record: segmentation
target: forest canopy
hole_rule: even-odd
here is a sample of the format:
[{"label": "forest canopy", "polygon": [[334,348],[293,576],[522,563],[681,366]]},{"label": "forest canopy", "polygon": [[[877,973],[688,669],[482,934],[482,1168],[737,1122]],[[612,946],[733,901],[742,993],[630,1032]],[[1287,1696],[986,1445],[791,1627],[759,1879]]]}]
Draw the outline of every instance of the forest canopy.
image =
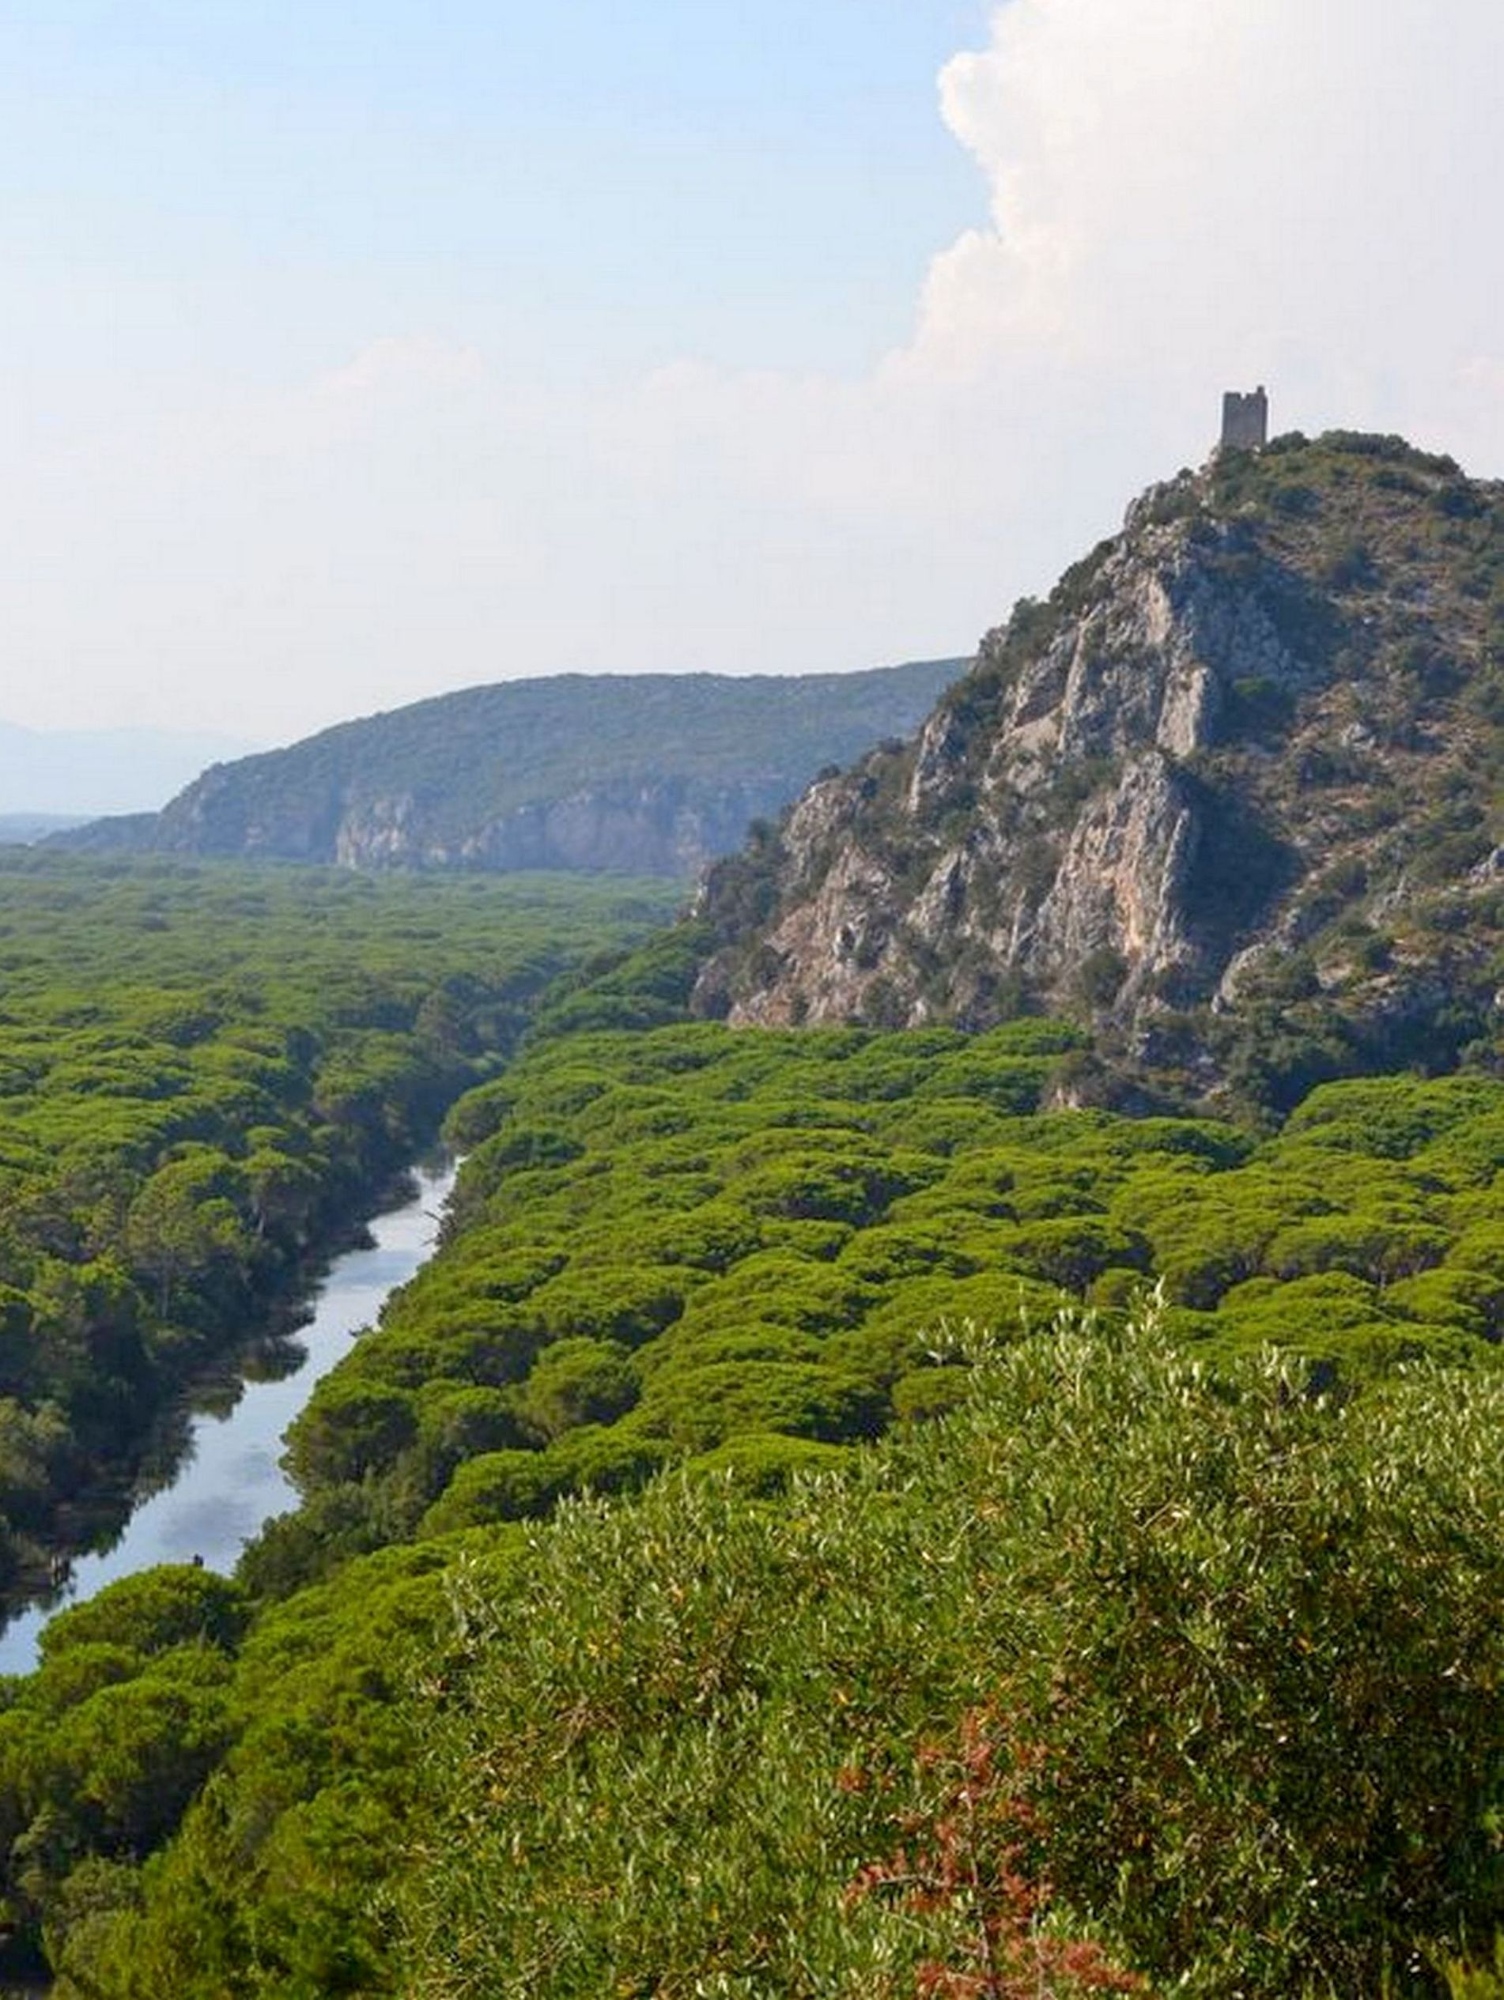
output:
[{"label": "forest canopy", "polygon": [[511,1049],[537,994],[563,970],[660,922],[672,906],[662,889],[515,880],[375,881],[330,871],[208,869],[173,863],[91,863],[15,850],[0,853],[0,1589],[37,1561],[54,1532],[59,1503],[88,1490],[106,1468],[125,1469],[153,1413],[207,1359],[260,1321],[431,1136],[452,1099]]}]

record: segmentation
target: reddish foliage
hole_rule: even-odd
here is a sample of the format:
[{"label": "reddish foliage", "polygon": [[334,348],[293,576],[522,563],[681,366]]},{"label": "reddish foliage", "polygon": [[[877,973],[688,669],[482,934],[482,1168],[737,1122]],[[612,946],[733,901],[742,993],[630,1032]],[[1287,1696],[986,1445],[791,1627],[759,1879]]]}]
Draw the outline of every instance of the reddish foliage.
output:
[{"label": "reddish foliage", "polygon": [[1113,1963],[1097,1943],[1045,1933],[1042,1927],[1052,1892],[1040,1865],[1043,1832],[1030,1793],[1043,1756],[1037,1746],[1013,1742],[992,1711],[978,1708],[963,1717],[958,1745],[925,1744],[918,1754],[919,1769],[938,1774],[942,1788],[933,1810],[897,1821],[905,1842],[887,1859],[862,1867],[847,1890],[848,1901],[879,1892],[894,1897],[916,1914],[956,1910],[966,1919],[966,1938],[949,1963],[928,1959],[916,1970],[916,2000],[1070,2000],[1087,1993],[1144,1993],[1144,1980]]}]

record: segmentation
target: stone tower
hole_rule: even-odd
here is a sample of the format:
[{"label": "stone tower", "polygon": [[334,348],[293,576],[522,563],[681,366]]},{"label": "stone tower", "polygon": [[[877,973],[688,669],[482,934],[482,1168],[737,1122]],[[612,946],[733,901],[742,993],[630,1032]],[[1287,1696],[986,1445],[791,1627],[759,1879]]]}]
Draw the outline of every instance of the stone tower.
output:
[{"label": "stone tower", "polygon": [[1257,449],[1266,445],[1268,432],[1268,401],[1265,389],[1261,384],[1252,394],[1228,391],[1224,396],[1221,441],[1222,449]]}]

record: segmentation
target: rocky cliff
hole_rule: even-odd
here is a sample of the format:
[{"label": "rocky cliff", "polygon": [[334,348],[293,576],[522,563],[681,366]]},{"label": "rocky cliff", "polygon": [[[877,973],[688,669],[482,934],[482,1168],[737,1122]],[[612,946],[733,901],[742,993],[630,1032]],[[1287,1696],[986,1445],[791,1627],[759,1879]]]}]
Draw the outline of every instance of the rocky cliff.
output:
[{"label": "rocky cliff", "polygon": [[727,677],[706,675],[558,676],[467,690],[340,726],[284,749],[213,766],[157,814],[101,821],[59,837],[59,844],[86,849],[270,858],[365,868],[559,869],[692,877],[711,857],[736,848],[753,820],[778,813],[822,767],[850,758],[874,741],[911,733],[964,662],[947,659],[847,675]]},{"label": "rocky cliff", "polygon": [[743,1022],[986,1023],[1027,1006],[1084,1016],[1138,1068],[1215,1077],[1239,1066],[1285,1067],[1289,1090],[1362,1059],[1444,1061],[1495,1027],[1504,966],[1504,487],[1468,481],[1453,463],[1387,439],[1337,434],[1228,454],[1147,493],[1130,508],[1123,531],[1069,571],[1046,602],[1020,603],[908,746],[888,746],[806,792],[778,829],[711,873],[703,902],[722,942],[698,984],[698,1007]]}]

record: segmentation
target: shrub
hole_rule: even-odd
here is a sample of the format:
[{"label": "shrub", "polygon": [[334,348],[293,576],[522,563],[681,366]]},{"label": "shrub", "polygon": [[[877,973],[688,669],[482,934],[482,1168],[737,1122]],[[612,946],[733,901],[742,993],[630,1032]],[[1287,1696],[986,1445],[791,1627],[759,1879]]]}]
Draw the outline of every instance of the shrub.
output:
[{"label": "shrub", "polygon": [[1061,1995],[1071,1965],[1123,1981],[1125,1964],[1190,2000],[1428,1991],[1430,1950],[1486,1958],[1504,1897],[1499,1685],[1504,1674],[1504,1473],[1497,1448],[1504,1382],[1424,1370],[1346,1403],[1309,1396],[1271,1359],[1211,1373],[1142,1325],[1113,1337],[1087,1321],[974,1356],[963,1410],[755,1505],[716,1478],[659,1481],[634,1509],[569,1509],[536,1539],[514,1595],[461,1587],[454,1667],[429,1718],[434,1761],[401,1895],[412,1990],[593,2000],[602,1992],[786,1996],[995,1994],[1026,1929]]}]

